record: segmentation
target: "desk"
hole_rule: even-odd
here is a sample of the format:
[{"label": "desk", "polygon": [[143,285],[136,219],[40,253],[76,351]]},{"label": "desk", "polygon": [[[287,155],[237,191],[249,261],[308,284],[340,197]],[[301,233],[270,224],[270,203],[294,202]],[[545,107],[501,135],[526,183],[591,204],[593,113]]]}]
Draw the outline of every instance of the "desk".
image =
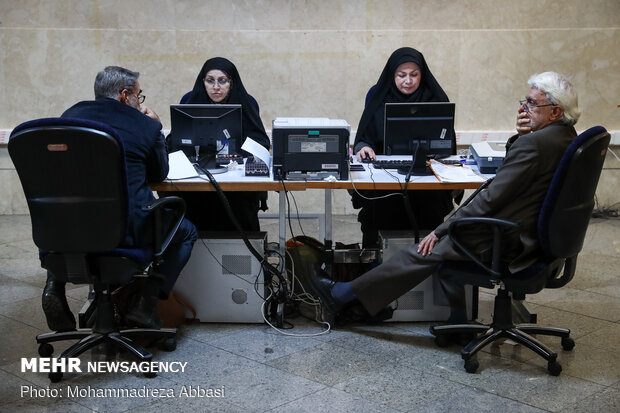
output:
[{"label": "desk", "polygon": [[[365,171],[361,172],[349,172],[350,179],[346,181],[274,181],[272,177],[246,177],[242,168],[221,174],[213,175],[223,191],[279,191],[279,242],[281,253],[284,254],[286,238],[286,197],[284,191],[303,191],[311,189],[325,189],[325,241],[332,241],[332,189],[381,190],[404,190],[404,175],[400,175],[393,171],[375,169],[370,165],[364,164]],[[476,189],[482,182],[447,183],[440,182],[435,176],[412,176],[410,182],[406,185],[408,190]],[[152,185],[152,189],[158,191],[214,191],[215,189],[206,177],[185,179],[172,182],[168,181]]]}]

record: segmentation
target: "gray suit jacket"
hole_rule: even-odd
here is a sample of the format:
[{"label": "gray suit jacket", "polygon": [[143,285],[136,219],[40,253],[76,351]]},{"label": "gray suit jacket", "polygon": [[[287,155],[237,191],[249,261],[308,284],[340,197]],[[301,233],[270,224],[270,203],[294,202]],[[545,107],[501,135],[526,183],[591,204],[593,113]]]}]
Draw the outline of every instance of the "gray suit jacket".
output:
[{"label": "gray suit jacket", "polygon": [[[471,203],[459,210],[435,230],[435,234],[441,238],[447,233],[447,228],[453,219],[464,217],[490,217],[511,220],[520,224],[519,229],[508,233],[509,240],[502,258],[509,263],[510,271],[514,273],[523,269],[534,263],[542,254],[538,243],[537,230],[537,220],[541,206],[555,171],[565,150],[577,135],[574,128],[560,123],[554,123],[540,130],[518,137],[508,150],[503,164],[498,170],[495,178],[488,188],[476,196]],[[473,228],[464,233],[470,247],[482,254],[490,248],[490,237],[481,230]]]}]

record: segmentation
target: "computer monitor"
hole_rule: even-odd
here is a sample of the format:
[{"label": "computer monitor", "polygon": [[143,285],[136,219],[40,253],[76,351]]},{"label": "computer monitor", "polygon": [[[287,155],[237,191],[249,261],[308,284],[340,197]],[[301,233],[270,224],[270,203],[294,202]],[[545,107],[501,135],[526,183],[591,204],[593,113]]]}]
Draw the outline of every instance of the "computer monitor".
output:
[{"label": "computer monitor", "polygon": [[242,106],[238,104],[175,104],[170,106],[172,131],[171,144],[175,147],[180,147],[188,157],[190,161],[196,164],[202,169],[206,169],[213,173],[226,172],[226,168],[218,167],[216,161],[216,154],[241,154],[242,134]]},{"label": "computer monitor", "polygon": [[414,159],[412,175],[423,175],[430,174],[426,168],[427,157],[445,157],[456,153],[456,141],[454,133],[454,124],[455,104],[450,102],[413,102],[409,103],[385,103],[384,134],[384,155],[412,155]]}]

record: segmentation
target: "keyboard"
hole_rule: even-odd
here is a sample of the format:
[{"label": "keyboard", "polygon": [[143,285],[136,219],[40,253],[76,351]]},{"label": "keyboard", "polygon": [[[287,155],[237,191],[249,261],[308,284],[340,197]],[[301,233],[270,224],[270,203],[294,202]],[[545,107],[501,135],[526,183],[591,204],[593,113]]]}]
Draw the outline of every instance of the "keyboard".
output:
[{"label": "keyboard", "polygon": [[376,160],[372,162],[374,168],[379,169],[406,169],[410,168],[412,164],[412,160],[399,160],[393,159],[395,160],[389,159],[391,160]]},{"label": "keyboard", "polygon": [[[378,169],[410,169],[412,162],[412,160],[398,160],[377,160],[372,162],[374,167]],[[437,161],[446,165],[461,165],[460,161],[456,159],[442,159]]]}]

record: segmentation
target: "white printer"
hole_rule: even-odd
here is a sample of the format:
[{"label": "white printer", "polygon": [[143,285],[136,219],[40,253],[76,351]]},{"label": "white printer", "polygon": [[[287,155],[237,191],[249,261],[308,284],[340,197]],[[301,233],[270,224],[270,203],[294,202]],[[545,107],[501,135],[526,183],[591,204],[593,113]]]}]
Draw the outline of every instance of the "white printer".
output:
[{"label": "white printer", "polygon": [[478,166],[480,172],[486,174],[494,174],[502,164],[504,160],[506,152],[505,146],[507,142],[493,141],[485,141],[483,142],[478,142],[471,144],[470,149],[472,155]]}]

